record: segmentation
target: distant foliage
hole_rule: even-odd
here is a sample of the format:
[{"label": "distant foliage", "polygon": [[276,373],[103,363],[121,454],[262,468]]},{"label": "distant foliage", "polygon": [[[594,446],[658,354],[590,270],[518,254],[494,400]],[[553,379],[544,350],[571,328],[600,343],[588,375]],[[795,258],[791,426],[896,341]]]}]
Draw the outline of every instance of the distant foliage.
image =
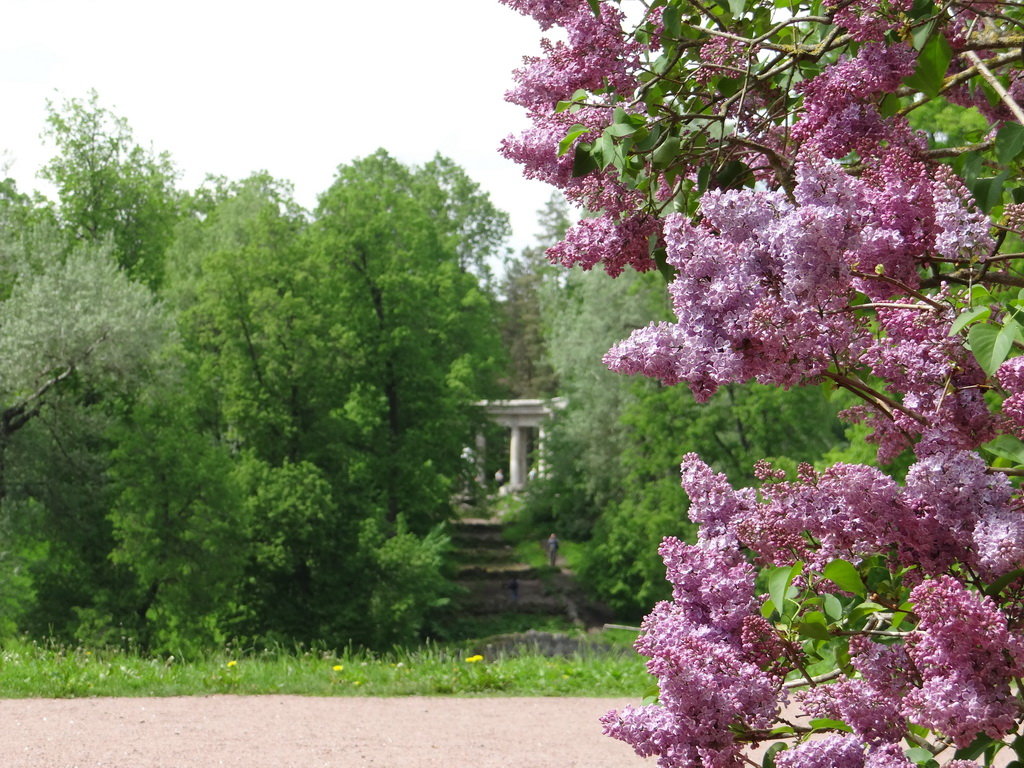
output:
[{"label": "distant foliage", "polygon": [[445,522],[453,516],[452,498],[472,481],[472,469],[461,455],[481,423],[475,401],[495,395],[502,364],[497,298],[489,267],[501,253],[509,221],[453,161],[439,156],[419,168],[403,165],[382,151],[342,167],[314,213],[295,204],[290,186],[261,172],[239,182],[213,178],[193,194],[180,192],[169,157],[137,146],[126,121],[110,113],[94,95],[50,106],[49,133],[59,151],[44,172],[59,190],[56,204],[21,196],[10,181],[0,184],[0,360],[0,631],[191,655],[233,641],[262,645],[322,642],[380,647],[419,641],[448,600]]}]

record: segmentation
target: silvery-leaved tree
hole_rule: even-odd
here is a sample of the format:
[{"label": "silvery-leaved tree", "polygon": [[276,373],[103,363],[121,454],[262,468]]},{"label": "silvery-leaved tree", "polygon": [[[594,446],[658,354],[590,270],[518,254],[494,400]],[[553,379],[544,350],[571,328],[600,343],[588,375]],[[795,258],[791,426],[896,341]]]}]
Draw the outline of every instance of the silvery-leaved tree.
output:
[{"label": "silvery-leaved tree", "polygon": [[659,685],[657,702],[607,715],[605,730],[667,767],[748,765],[751,744],[770,743],[763,764],[787,768],[987,765],[1014,752],[1024,761],[1020,676],[1024,673],[1024,508],[1015,478],[1024,474],[1024,271],[1024,186],[1017,181],[1024,152],[1023,13],[1015,3],[917,0],[662,0],[614,3],[597,0],[502,0],[553,31],[539,56],[526,59],[507,98],[526,109],[533,126],[504,142],[502,152],[597,216],[581,220],[548,255],[557,262],[619,273],[626,267],[664,272],[676,319],[640,329],[606,353],[612,370],[686,384],[702,400],[724,385],[751,380],[784,387],[830,382],[862,400],[846,417],[870,425],[880,464],[911,455],[910,470],[899,479],[868,465],[805,466],[791,479],[765,462],[756,468],[759,488],[735,490],[694,453],[683,458],[682,479],[699,532],[695,545],[668,538],[661,547],[674,597],[652,609],[637,643]]}]

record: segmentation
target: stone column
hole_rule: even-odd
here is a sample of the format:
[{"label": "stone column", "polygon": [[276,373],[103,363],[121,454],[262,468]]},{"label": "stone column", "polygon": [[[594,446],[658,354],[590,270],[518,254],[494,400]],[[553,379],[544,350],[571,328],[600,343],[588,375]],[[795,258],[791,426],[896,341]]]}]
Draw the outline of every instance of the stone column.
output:
[{"label": "stone column", "polygon": [[486,463],[486,439],[484,434],[481,432],[476,435],[475,442],[475,453],[474,457],[475,463],[475,478],[478,485],[485,488],[487,480],[485,471]]},{"label": "stone column", "polygon": [[516,425],[511,427],[510,454],[510,466],[509,487],[513,492],[525,488],[527,477],[527,440],[526,427]]}]

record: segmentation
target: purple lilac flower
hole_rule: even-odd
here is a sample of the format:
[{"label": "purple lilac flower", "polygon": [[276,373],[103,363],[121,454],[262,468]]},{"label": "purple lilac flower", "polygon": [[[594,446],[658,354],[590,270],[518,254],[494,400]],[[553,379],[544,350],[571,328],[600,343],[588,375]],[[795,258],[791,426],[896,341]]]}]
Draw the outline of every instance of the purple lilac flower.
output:
[{"label": "purple lilac flower", "polygon": [[1002,403],[1002,414],[1010,431],[1020,439],[1024,439],[1024,356],[1019,356],[1003,362],[996,372],[996,378],[1000,386],[1009,395]]},{"label": "purple lilac flower", "polygon": [[920,620],[917,628],[906,641],[907,652],[922,677],[921,686],[910,691],[904,699],[903,711],[911,720],[949,736],[957,747],[967,746],[980,732],[999,739],[1014,729],[1018,706],[1010,686],[1011,678],[1021,674],[1024,654],[1019,638],[1008,630],[1006,617],[989,597],[977,594],[952,577],[943,575],[918,585],[910,594]]},{"label": "purple lilac flower", "polygon": [[570,228],[563,240],[548,250],[547,254],[550,260],[568,267],[580,265],[586,271],[601,263],[608,274],[613,277],[621,273],[625,266],[630,266],[639,271],[648,271],[657,267],[650,255],[651,241],[659,238],[661,222],[655,217],[647,215],[638,215],[623,221],[617,221],[607,216],[583,219]]},{"label": "purple lilac flower", "polygon": [[659,603],[643,623],[635,648],[649,659],[648,670],[658,678],[660,706],[627,709],[603,717],[605,732],[632,745],[641,756],[659,755],[659,765],[669,768],[697,768],[701,766],[737,767],[743,744],[734,738],[733,726],[762,730],[771,726],[777,714],[781,677],[761,667],[758,656],[748,654],[743,641],[744,627],[755,614],[754,573],[739,549],[721,540],[709,539],[691,546],[669,537],[660,548],[673,586],[673,601]]},{"label": "purple lilac flower", "polygon": [[864,768],[864,755],[862,746],[858,738],[852,735],[837,735],[818,740],[808,741],[777,754],[775,760],[776,768]]},{"label": "purple lilac flower", "polygon": [[571,15],[587,7],[586,0],[498,0],[504,4],[525,15],[532,16],[540,25],[544,31],[554,25],[558,24]]},{"label": "purple lilac flower", "polygon": [[876,746],[900,741],[906,729],[906,720],[901,711],[902,697],[912,684],[909,672],[913,667],[902,645],[882,645],[857,635],[850,640],[851,661],[861,677],[844,679],[831,684],[815,687],[801,694],[800,698],[808,714],[845,721],[865,743]]},{"label": "purple lilac flower", "polygon": [[[669,288],[677,321],[642,328],[608,352],[604,361],[614,370],[657,377],[670,384],[686,380],[697,399],[706,399],[722,384],[752,379],[789,386],[820,374],[837,358],[848,358],[865,332],[851,313],[844,311],[852,280],[843,255],[854,244],[857,223],[849,205],[834,204],[836,193],[825,193],[828,204],[817,205],[809,190],[829,188],[835,180],[831,167],[821,171],[828,177],[817,184],[818,169],[805,162],[799,169],[808,202],[795,208],[781,193],[748,190],[708,193],[700,206],[704,221],[694,226],[681,216],[667,217],[664,234],[670,263],[678,272]],[[858,183],[846,175],[848,197],[858,195]]]},{"label": "purple lilac flower", "polygon": [[[974,549],[979,535],[983,541],[1001,528],[998,522],[1015,513],[1012,485],[1005,476],[987,472],[987,465],[976,452],[956,449],[933,453],[920,459],[908,470],[904,498],[921,522],[913,553],[926,573],[939,574],[957,560],[977,564]],[[990,544],[985,544],[986,570],[998,567],[1002,559]],[[1013,548],[1024,546],[1018,538]],[[980,521],[987,521],[978,532]]]}]

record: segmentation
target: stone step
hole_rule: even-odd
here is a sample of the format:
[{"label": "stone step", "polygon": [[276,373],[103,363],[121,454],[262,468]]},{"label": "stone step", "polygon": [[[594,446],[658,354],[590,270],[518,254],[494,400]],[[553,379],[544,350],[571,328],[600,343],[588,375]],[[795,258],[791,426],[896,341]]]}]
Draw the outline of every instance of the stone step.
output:
[{"label": "stone step", "polygon": [[506,582],[514,576],[518,579],[536,579],[540,574],[540,570],[522,562],[498,563],[470,563],[459,566],[457,572],[459,580],[489,580]]},{"label": "stone step", "polygon": [[454,555],[457,562],[464,564],[479,564],[498,563],[503,564],[517,561],[518,555],[515,549],[510,545],[500,548],[496,547],[490,548],[486,547],[462,548],[455,550]]},{"label": "stone step", "polygon": [[471,614],[504,613],[508,612],[553,615],[566,613],[565,599],[561,596],[549,594],[541,581],[537,580],[525,579],[520,581],[515,598],[505,582],[483,581],[459,581],[459,585],[467,591],[456,599],[461,610]]}]

